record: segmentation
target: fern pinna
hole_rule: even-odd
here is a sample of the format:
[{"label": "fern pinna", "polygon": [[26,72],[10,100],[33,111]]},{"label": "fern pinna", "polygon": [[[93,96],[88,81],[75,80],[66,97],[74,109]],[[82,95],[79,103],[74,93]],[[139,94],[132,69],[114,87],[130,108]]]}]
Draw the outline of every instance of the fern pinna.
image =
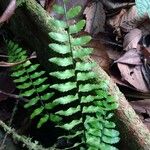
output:
[{"label": "fern pinna", "polygon": [[30,101],[25,104],[25,108],[28,108],[33,107],[34,112],[30,115],[32,119],[37,116],[40,115],[40,119],[41,118],[37,126],[40,127],[41,127],[42,124],[48,120],[49,116],[46,109],[46,106],[49,101],[48,101],[53,95],[53,93],[48,93],[47,90],[48,89],[50,85],[49,84],[45,84],[45,82],[47,79],[48,78],[44,76],[45,72],[46,71],[39,71],[41,72],[35,71],[38,69],[39,65],[40,64],[32,64],[30,60],[27,59],[27,56],[26,51],[19,47],[19,45],[11,41],[9,41],[8,43],[7,41],[7,46],[9,58],[9,62],[23,62],[13,67],[12,68],[12,72],[11,76],[13,77],[15,84],[16,82],[16,86],[20,91],[20,96],[25,97]]},{"label": "fern pinna", "polygon": [[100,83],[96,83],[96,74],[91,70],[95,65],[94,63],[84,62],[83,59],[93,52],[91,48],[86,48],[85,45],[91,40],[90,36],[75,37],[76,33],[80,32],[84,27],[85,23],[84,19],[75,24],[69,24],[69,20],[77,16],[81,10],[80,6],[73,7],[67,11],[66,8],[66,0],[63,0],[63,6],[58,5],[54,5],[54,11],[59,14],[65,16],[65,21],[62,21],[54,19],[51,22],[54,27],[52,32],[49,33],[50,38],[54,40],[54,43],[49,44],[49,48],[55,53],[55,56],[49,59],[50,63],[55,66],[56,69],[49,74],[59,82],[50,86],[51,90],[56,90],[59,96],[56,100],[55,98],[50,106],[49,104],[49,110],[53,110],[53,114],[56,116],[54,122],[56,122],[56,127],[58,127],[66,130],[66,134],[57,139],[62,139],[67,141],[70,145],[64,149],[96,150],[114,150],[118,149],[111,145],[119,142],[119,132],[115,130],[115,123],[109,120],[113,117],[112,111],[116,109],[119,106],[114,97],[110,96],[108,93],[108,83],[105,81],[101,81]]}]

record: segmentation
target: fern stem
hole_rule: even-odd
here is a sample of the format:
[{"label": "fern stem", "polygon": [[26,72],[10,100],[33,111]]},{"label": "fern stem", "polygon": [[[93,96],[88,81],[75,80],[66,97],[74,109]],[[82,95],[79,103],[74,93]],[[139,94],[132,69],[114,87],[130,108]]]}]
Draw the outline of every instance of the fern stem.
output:
[{"label": "fern stem", "polygon": [[[64,12],[65,14],[65,19],[67,26],[67,32],[69,40],[69,43],[71,55],[72,60],[74,69],[75,70],[76,66],[76,61],[74,59],[73,55],[73,51],[72,46],[71,39],[69,31],[69,25],[67,15],[66,5],[64,1],[65,0],[61,0],[63,1]],[[75,77],[75,81],[77,84],[77,89],[76,87],[77,92],[78,94],[79,92],[78,97],[80,101],[80,107],[81,105],[80,109],[81,115],[82,113],[81,119],[82,117],[82,125],[84,128],[84,117],[82,112],[83,108],[83,105],[81,103],[81,96],[79,90],[79,84],[77,80],[77,71],[75,71]],[[84,137],[84,143],[86,143],[85,130],[84,131],[83,135]],[[86,144],[85,145],[86,147]]]},{"label": "fern stem", "polygon": [[67,32],[69,40],[69,44],[71,55],[72,60],[73,64],[74,69],[75,68],[75,64],[73,56],[73,49],[72,48],[70,35],[69,30],[69,25],[68,21],[67,14],[66,6],[64,0],[63,0],[63,4],[65,16],[65,20],[67,25]]}]

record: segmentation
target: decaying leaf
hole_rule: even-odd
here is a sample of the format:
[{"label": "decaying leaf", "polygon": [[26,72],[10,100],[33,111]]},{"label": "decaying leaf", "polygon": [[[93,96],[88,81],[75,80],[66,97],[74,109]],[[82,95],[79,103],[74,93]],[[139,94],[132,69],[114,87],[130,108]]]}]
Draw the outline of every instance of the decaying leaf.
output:
[{"label": "decaying leaf", "polygon": [[124,32],[128,32],[131,31],[131,30],[136,28],[142,24],[148,17],[146,14],[141,17],[142,16],[138,16],[140,15],[138,14],[136,6],[133,6],[127,11],[123,9],[120,13],[109,20],[108,19],[108,24],[115,28],[121,27],[121,28]]},{"label": "decaying leaf", "polygon": [[142,31],[138,29],[134,29],[129,32],[129,33],[125,35],[123,44],[123,48],[126,52],[127,51],[131,49],[135,49],[134,48],[136,49],[139,41],[141,39],[142,35]]},{"label": "decaying leaf", "polygon": [[45,7],[46,11],[50,13],[52,9],[52,7],[55,2],[55,0],[45,0],[44,9]]},{"label": "decaying leaf", "polygon": [[105,11],[103,7],[103,3],[102,5],[101,1],[97,1],[99,2],[94,2],[92,3],[88,6],[86,8],[84,12],[84,13],[86,16],[86,26],[85,31],[91,34],[96,34],[100,32],[104,32],[104,28],[106,17]]},{"label": "decaying leaf", "polygon": [[139,66],[134,66],[118,63],[117,65],[120,71],[122,79],[123,80],[127,82],[131,85],[136,89],[143,92],[148,92],[149,90],[146,83],[144,79],[141,71],[141,67]]},{"label": "decaying leaf", "polygon": [[126,9],[122,9],[119,14],[118,14],[110,19],[108,19],[107,24],[110,25],[114,28],[118,28],[122,23],[124,19],[124,14],[127,12]]},{"label": "decaying leaf", "polygon": [[146,81],[146,77],[150,75],[148,74],[147,74],[145,69],[143,67],[143,63],[141,59],[141,51],[135,50],[137,49],[133,49],[128,51],[125,54],[117,60],[115,61],[115,65],[116,63],[118,70],[119,68],[120,78],[121,82],[122,82],[127,85],[127,86],[132,87],[138,91],[145,92],[149,92],[149,88],[148,83],[150,83]]},{"label": "decaying leaf", "polygon": [[142,65],[141,58],[141,52],[135,49],[131,49],[123,55],[118,59],[114,62],[117,63],[122,63],[132,65]]},{"label": "decaying leaf", "polygon": [[140,117],[144,124],[146,124],[149,129],[150,129],[150,99],[143,99],[145,100],[131,101],[130,103],[136,112]]},{"label": "decaying leaf", "polygon": [[111,0],[106,0],[108,1],[104,0],[101,0],[104,5],[105,6],[107,10],[112,9],[118,9],[123,8],[129,6],[127,7],[134,5],[134,2],[121,2],[123,1],[119,2],[114,2]]},{"label": "decaying leaf", "polygon": [[13,15],[16,8],[16,0],[11,0],[9,4],[5,10],[0,18],[0,23],[2,23],[6,21]]}]

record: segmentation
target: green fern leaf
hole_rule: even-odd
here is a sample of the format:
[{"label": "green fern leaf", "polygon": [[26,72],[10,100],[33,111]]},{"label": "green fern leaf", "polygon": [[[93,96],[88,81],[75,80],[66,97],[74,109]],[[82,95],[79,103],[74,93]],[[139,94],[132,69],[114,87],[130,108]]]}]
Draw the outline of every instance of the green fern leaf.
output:
[{"label": "green fern leaf", "polygon": [[81,72],[77,74],[77,81],[84,81],[96,78],[96,74],[93,72],[83,73]]},{"label": "green fern leaf", "polygon": [[92,53],[93,49],[91,48],[83,48],[79,50],[75,50],[73,51],[73,55],[74,59],[79,58],[80,58],[80,59],[90,55]]},{"label": "green fern leaf", "polygon": [[17,88],[23,90],[21,89],[26,89],[30,87],[31,87],[32,83],[23,83],[25,84],[18,85]]},{"label": "green fern leaf", "polygon": [[22,70],[15,72],[10,75],[13,77],[19,77],[25,74],[27,72],[25,70]]},{"label": "green fern leaf", "polygon": [[50,31],[49,36],[56,41],[61,42],[68,42],[69,40],[68,35],[66,34],[57,33],[53,32],[51,32]]},{"label": "green fern leaf", "polygon": [[15,83],[21,83],[26,81],[30,78],[26,75],[24,76],[22,76],[17,79],[14,80]]},{"label": "green fern leaf", "polygon": [[32,89],[21,93],[20,95],[24,97],[29,97],[35,93],[36,92],[35,89]]},{"label": "green fern leaf", "polygon": [[102,136],[102,141],[108,144],[115,144],[119,142],[120,138],[118,137],[113,137],[113,138],[106,136]]},{"label": "green fern leaf", "polygon": [[59,79],[63,79],[61,80],[66,79],[68,79],[74,76],[75,76],[75,71],[73,70],[64,70],[66,71],[61,71],[57,72],[59,71],[50,73],[50,75]]},{"label": "green fern leaf", "polygon": [[57,115],[51,114],[50,115],[49,117],[50,121],[57,123],[59,122],[60,123],[62,119],[63,118]]},{"label": "green fern leaf", "polygon": [[96,64],[94,63],[86,63],[82,62],[78,62],[77,61],[75,70],[78,71],[89,71],[94,67],[95,67]]},{"label": "green fern leaf", "polygon": [[38,98],[40,97],[34,97],[36,98],[32,98],[28,103],[24,105],[24,108],[28,108],[35,105],[36,104],[37,104],[40,99]]},{"label": "green fern leaf", "polygon": [[112,137],[118,137],[119,136],[119,132],[117,130],[111,129],[106,129],[106,127],[103,131],[104,135]]},{"label": "green fern leaf", "polygon": [[55,94],[53,93],[46,93],[48,94],[44,94],[42,97],[41,95],[41,99],[46,101],[49,100],[50,100],[50,98]]},{"label": "green fern leaf", "polygon": [[68,66],[73,65],[72,58],[71,57],[65,58],[61,58],[55,57],[48,60],[53,63],[54,63],[59,66],[67,67]]},{"label": "green fern leaf", "polygon": [[74,25],[71,25],[69,28],[69,33],[72,34],[80,32],[84,27],[85,25],[85,20],[82,20],[80,21]]},{"label": "green fern leaf", "polygon": [[31,66],[26,70],[29,74],[30,73],[36,70],[39,66],[39,64],[36,64]]},{"label": "green fern leaf", "polygon": [[37,128],[39,128],[45,123],[49,120],[49,115],[45,114],[40,120],[38,123]]},{"label": "green fern leaf", "polygon": [[87,44],[91,39],[91,37],[89,36],[83,36],[81,37],[72,39],[72,41],[71,41],[73,46],[83,46]]},{"label": "green fern leaf", "polygon": [[52,19],[51,22],[52,26],[55,26],[57,28],[67,28],[67,26],[66,22],[55,19]]},{"label": "green fern leaf", "polygon": [[48,45],[50,46],[49,47],[56,52],[60,54],[66,54],[70,52],[70,47],[66,45],[64,45],[60,44],[62,45],[53,43]]},{"label": "green fern leaf", "polygon": [[45,107],[42,107],[35,109],[33,113],[31,115],[31,119],[35,118],[37,116],[43,112],[44,108]]},{"label": "green fern leaf", "polygon": [[48,90],[49,84],[45,84],[47,85],[41,85],[41,87],[37,88],[36,92],[37,91],[39,93],[40,93],[46,90],[47,88]]},{"label": "green fern leaf", "polygon": [[49,78],[46,77],[44,78],[40,78],[34,81],[33,84],[34,86],[38,86],[43,83]]},{"label": "green fern leaf", "polygon": [[61,104],[63,105],[68,104],[77,100],[78,99],[78,95],[73,96],[75,95],[69,95],[67,96],[61,97],[54,100],[54,104],[56,101],[56,103]]},{"label": "green fern leaf", "polygon": [[30,76],[30,78],[35,79],[40,77],[45,74],[45,71],[40,71],[42,72],[36,72]]},{"label": "green fern leaf", "polygon": [[76,108],[73,107],[69,108],[69,109],[64,111],[64,110],[59,111],[55,113],[55,114],[63,116],[70,116],[80,111],[81,111],[81,107],[79,106],[75,107]]},{"label": "green fern leaf", "polygon": [[82,119],[78,120],[74,120],[69,123],[65,124],[61,126],[57,125],[56,127],[59,127],[69,131],[69,130],[73,129],[76,125],[77,126],[82,123]]},{"label": "green fern leaf", "polygon": [[100,88],[100,85],[98,84],[83,84],[79,85],[79,91],[82,92],[89,92],[93,90],[96,90]]},{"label": "green fern leaf", "polygon": [[53,9],[56,13],[60,14],[64,14],[65,12],[63,7],[58,5],[53,5]]},{"label": "green fern leaf", "polygon": [[67,17],[67,19],[71,19],[77,16],[80,12],[82,8],[80,7],[82,6],[78,6],[74,7],[68,10],[66,15]]},{"label": "green fern leaf", "polygon": [[76,88],[76,82],[66,82],[68,83],[60,84],[55,84],[49,87],[55,89],[61,92],[66,92]]}]

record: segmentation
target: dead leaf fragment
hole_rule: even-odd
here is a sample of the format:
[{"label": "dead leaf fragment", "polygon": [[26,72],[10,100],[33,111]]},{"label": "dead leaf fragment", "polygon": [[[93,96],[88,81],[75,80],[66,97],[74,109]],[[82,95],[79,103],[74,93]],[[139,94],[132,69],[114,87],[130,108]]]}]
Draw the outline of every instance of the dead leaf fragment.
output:
[{"label": "dead leaf fragment", "polygon": [[125,38],[124,36],[123,48],[126,52],[127,51],[131,49],[135,49],[134,48],[136,49],[139,41],[141,39],[142,35],[142,31],[136,28],[136,29],[131,30],[128,34],[126,34]]},{"label": "dead leaf fragment", "polygon": [[104,28],[106,17],[105,11],[103,7],[103,5],[99,0],[98,2],[94,2],[89,5],[91,6],[87,6],[84,12],[84,13],[86,16],[86,26],[85,31],[91,34],[95,34],[94,35],[100,32],[104,32]]},{"label": "dead leaf fragment", "polygon": [[128,32],[140,26],[148,17],[149,16],[145,14],[145,15],[141,17],[142,16],[139,16],[136,6],[132,6],[128,11],[124,9],[122,9],[120,13],[112,18],[107,21],[109,22],[106,22],[114,28],[121,28],[124,32]]},{"label": "dead leaf fragment", "polygon": [[140,57],[140,53],[141,55],[140,51],[139,51],[135,49],[132,49],[130,50],[123,55],[118,59],[114,62],[116,63],[120,63],[132,65],[142,65],[141,58]]},{"label": "dead leaf fragment", "polygon": [[9,4],[5,10],[0,18],[0,23],[2,23],[6,21],[13,15],[16,8],[16,0],[11,0]]},{"label": "dead leaf fragment", "polygon": [[117,65],[121,73],[122,79],[123,80],[127,82],[131,85],[136,89],[143,92],[148,92],[149,90],[146,83],[144,79],[141,71],[141,67],[139,66],[131,66],[124,64],[118,63]]}]

